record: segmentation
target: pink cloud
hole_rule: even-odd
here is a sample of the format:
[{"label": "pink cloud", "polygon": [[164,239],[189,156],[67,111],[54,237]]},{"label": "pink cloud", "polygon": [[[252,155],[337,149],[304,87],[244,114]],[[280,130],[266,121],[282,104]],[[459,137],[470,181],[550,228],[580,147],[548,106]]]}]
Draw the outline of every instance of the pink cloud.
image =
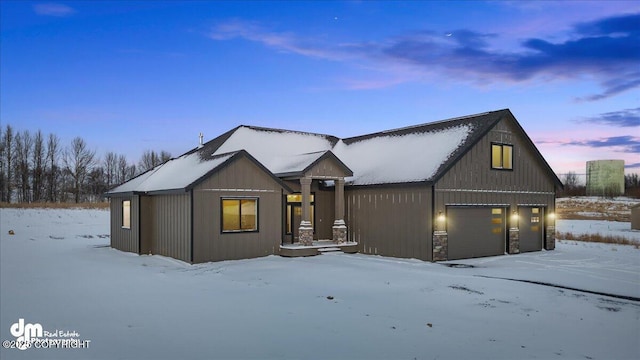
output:
[{"label": "pink cloud", "polygon": [[237,20],[233,20],[217,25],[209,34],[210,38],[216,40],[229,40],[235,38],[240,38],[261,43],[266,46],[278,50],[315,58],[330,60],[343,60],[347,55],[318,43],[311,44],[313,42],[290,33],[270,31],[266,30],[257,24],[252,22]]}]

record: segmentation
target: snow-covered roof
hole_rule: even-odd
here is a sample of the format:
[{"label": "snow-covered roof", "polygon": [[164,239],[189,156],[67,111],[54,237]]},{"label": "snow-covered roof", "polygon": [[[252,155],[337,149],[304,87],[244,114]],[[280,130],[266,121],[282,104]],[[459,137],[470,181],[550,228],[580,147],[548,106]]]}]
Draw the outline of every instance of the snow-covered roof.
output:
[{"label": "snow-covered roof", "polygon": [[363,185],[414,182],[430,180],[440,167],[467,138],[472,130],[471,126],[467,124],[430,132],[410,133],[402,135],[392,134],[385,136],[378,136],[348,144],[340,140],[333,152],[353,171],[354,175],[346,181],[353,185]]},{"label": "snow-covered roof", "polygon": [[329,150],[353,172],[353,176],[345,180],[351,185],[364,185],[414,182],[431,180],[446,161],[470,139],[472,134],[484,128],[499,117],[494,116],[486,117],[487,113],[474,116],[453,119],[445,121],[402,128],[352,138],[342,139],[326,135],[284,130],[241,126],[222,137],[211,141],[218,146],[210,150],[213,154],[217,154],[244,149],[252,155],[274,174],[278,175],[299,172]]},{"label": "snow-covered roof", "polygon": [[332,141],[325,135],[273,129],[269,129],[241,126],[219,147],[215,151],[213,154],[221,154],[233,151],[245,150],[258,160],[262,164],[275,174],[279,173],[291,165],[287,163],[293,158],[297,156],[305,158],[307,154],[330,150],[333,146]]},{"label": "snow-covered roof", "polygon": [[199,152],[189,153],[168,161],[109,191],[109,193],[144,192],[148,192],[172,190],[185,189],[198,180],[231,158],[236,152],[224,154],[203,159]]},{"label": "snow-covered roof", "polygon": [[239,126],[176,159],[170,161],[114,189],[109,193],[136,191],[142,192],[184,189],[229,159],[234,152],[245,151],[275,176],[284,176],[300,173],[329,152],[345,165],[354,175],[346,179],[349,185],[365,185],[433,181],[445,171],[473,144],[501,119],[507,117],[515,119],[508,109],[496,111],[342,139],[330,135],[248,126]]},{"label": "snow-covered roof", "polygon": [[320,151],[309,153],[275,157],[272,162],[273,166],[269,170],[278,175],[292,173],[298,173],[303,171],[325,154],[328,152],[326,151]]}]

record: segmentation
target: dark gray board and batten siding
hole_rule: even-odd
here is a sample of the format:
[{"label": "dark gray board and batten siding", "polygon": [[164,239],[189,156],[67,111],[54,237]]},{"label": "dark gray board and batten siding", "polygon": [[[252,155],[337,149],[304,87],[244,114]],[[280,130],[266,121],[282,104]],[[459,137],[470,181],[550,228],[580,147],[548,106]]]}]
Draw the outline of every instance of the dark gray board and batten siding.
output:
[{"label": "dark gray board and batten siding", "polygon": [[[140,204],[138,195],[131,195],[133,196],[112,197],[110,203],[110,241],[111,247],[123,251],[139,253],[139,245],[140,213],[139,208]],[[127,229],[122,227],[123,217],[123,201],[130,200],[131,202],[130,208],[131,218],[130,228]]]},{"label": "dark gray board and batten siding", "polygon": [[143,250],[150,249],[152,254],[167,256],[182,260],[186,262],[191,262],[191,217],[190,196],[188,192],[183,194],[141,196],[141,202],[149,211],[143,211],[142,216],[143,220],[141,224],[143,230],[141,247]]},{"label": "dark gray board and batten siding", "polygon": [[[555,195],[555,185],[553,179],[549,177],[544,166],[534,152],[520,135],[515,125],[504,118],[481,139],[435,183],[435,212],[445,211],[445,205],[464,205],[501,204],[513,207],[520,205],[533,205],[546,206],[548,210],[553,211]],[[499,170],[491,169],[491,143],[513,144],[513,170]]]},{"label": "dark gray board and batten siding", "polygon": [[431,187],[421,182],[414,185],[380,186],[368,188],[358,186],[345,188],[346,221],[348,228],[348,240],[357,242],[360,253],[405,258],[415,258],[428,261],[432,261],[432,244]]},{"label": "dark gray board and batten siding", "polygon": [[[168,256],[188,262],[191,262],[191,216],[188,193],[176,195],[159,195],[149,196],[145,195],[113,196],[111,200],[111,246],[119,250],[141,254],[154,254]],[[122,229],[122,202],[126,200],[131,200],[131,229]]]},{"label": "dark gray board and batten siding", "polygon": [[[283,188],[274,178],[270,176],[249,159],[242,157],[212,175],[193,188],[193,251],[193,263],[251,258],[277,254],[282,240],[283,222],[282,216]],[[236,197],[258,198],[258,232],[221,233],[221,198]]]},{"label": "dark gray board and batten siding", "polygon": [[[448,259],[468,258],[477,256],[500,255],[509,249],[508,230],[511,225],[511,213],[516,209],[524,215],[532,207],[540,207],[540,227],[544,228],[548,223],[543,215],[555,211],[555,188],[556,184],[542,161],[515,124],[507,119],[502,119],[446,172],[434,185],[434,213],[442,212],[446,214],[449,249]],[[508,170],[491,169],[491,147],[493,143],[513,145],[513,169]],[[483,239],[473,227],[489,231],[494,228],[491,208],[503,208],[506,213],[503,219],[505,227],[501,233],[502,245],[492,240],[494,236],[488,235]],[[479,223],[473,226],[472,215],[479,211],[485,211],[486,215],[484,219],[475,219]],[[530,243],[526,241],[520,244],[523,251],[528,251]],[[466,211],[465,215],[470,221],[460,221],[460,211]],[[541,228],[540,245],[544,241],[543,237],[545,233]],[[473,239],[473,246],[464,245]],[[468,206],[477,207],[476,211]]]}]

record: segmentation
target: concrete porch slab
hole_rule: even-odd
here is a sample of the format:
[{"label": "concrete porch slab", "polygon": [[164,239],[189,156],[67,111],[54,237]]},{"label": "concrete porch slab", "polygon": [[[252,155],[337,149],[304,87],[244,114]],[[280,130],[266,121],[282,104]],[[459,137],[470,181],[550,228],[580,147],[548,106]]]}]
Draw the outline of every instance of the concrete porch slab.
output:
[{"label": "concrete porch slab", "polygon": [[298,243],[281,245],[280,248],[280,255],[286,257],[296,257],[313,256],[321,254],[322,252],[333,251],[341,251],[345,253],[357,253],[357,242],[348,242],[341,244],[337,244],[330,240],[318,240],[313,242],[312,245],[305,246]]}]

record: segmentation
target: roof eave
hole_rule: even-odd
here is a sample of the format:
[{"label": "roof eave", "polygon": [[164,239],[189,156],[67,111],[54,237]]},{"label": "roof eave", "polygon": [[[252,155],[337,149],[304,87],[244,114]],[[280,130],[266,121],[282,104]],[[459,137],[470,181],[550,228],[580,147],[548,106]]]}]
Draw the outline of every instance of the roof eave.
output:
[{"label": "roof eave", "polygon": [[132,196],[137,195],[144,194],[144,192],[136,191],[126,191],[122,192],[109,192],[103,193],[103,196],[107,198],[116,197],[121,197]]},{"label": "roof eave", "polygon": [[435,182],[431,180],[416,180],[418,181],[396,182],[388,183],[366,184],[355,184],[346,183],[345,188],[373,188],[394,187],[407,187],[419,185],[432,186]]}]

